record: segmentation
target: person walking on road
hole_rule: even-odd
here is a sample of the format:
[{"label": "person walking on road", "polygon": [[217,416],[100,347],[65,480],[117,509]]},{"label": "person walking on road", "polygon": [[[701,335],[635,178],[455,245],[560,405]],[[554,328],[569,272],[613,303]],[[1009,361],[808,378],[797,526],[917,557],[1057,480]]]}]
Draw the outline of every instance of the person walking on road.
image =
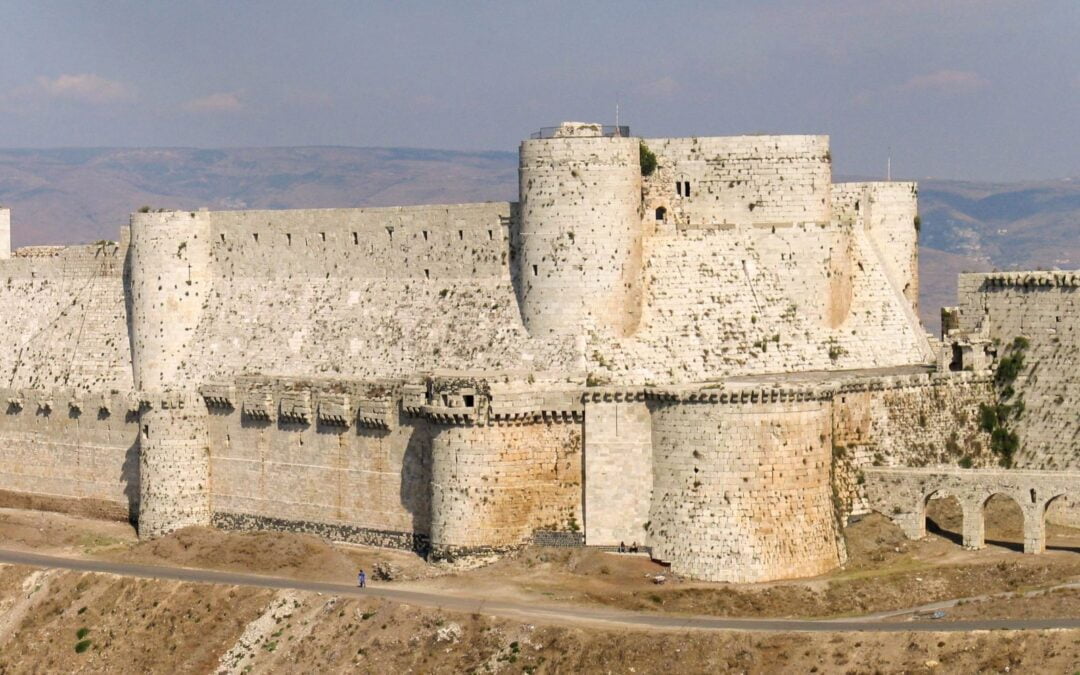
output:
[{"label": "person walking on road", "polygon": [[358,575],[358,588],[366,588],[366,576],[365,571],[361,569]]}]

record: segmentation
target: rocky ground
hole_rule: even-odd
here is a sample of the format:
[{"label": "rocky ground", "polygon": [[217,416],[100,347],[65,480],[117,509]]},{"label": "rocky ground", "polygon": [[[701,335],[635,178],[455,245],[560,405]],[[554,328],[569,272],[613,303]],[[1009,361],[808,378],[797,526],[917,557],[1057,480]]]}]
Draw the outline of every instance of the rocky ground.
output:
[{"label": "rocky ground", "polygon": [[[130,579],[106,575],[0,566],[0,672],[542,672],[975,672],[1072,672],[1080,667],[1080,631],[789,634],[641,631],[585,626],[546,625],[402,605],[375,599],[342,598],[314,593]],[[1001,542],[979,552],[966,552],[952,541],[956,516],[946,503],[933,503],[929,514],[944,530],[920,542],[908,542],[887,520],[873,515],[847,528],[849,563],[832,575],[808,580],[756,585],[709,584],[679,580],[645,557],[552,549],[531,549],[496,563],[468,570],[433,566],[407,553],[331,545],[312,537],[275,533],[242,534],[192,528],[153,542],[137,542],[130,526],[37,512],[0,510],[0,546],[73,556],[242,571],[350,583],[358,566],[388,572],[398,580],[377,583],[506,599],[607,605],[651,611],[746,616],[834,616],[897,609],[943,599],[1040,588],[1080,579],[1080,532],[1052,527],[1050,544],[1060,548],[1042,556],[1026,556],[1008,547],[1019,536],[1017,514],[993,503],[988,511],[988,540]],[[944,619],[1078,616],[1080,589],[1064,589],[1027,597],[967,601],[947,610]],[[663,573],[669,581],[657,586],[651,577]]]}]

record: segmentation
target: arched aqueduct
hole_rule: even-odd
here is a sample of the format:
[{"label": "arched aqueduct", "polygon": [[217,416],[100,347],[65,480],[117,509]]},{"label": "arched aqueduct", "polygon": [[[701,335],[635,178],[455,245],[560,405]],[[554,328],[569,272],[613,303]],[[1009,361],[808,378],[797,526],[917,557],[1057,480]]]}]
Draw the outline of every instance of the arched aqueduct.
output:
[{"label": "arched aqueduct", "polygon": [[1080,501],[1080,472],[887,467],[869,467],[864,470],[867,498],[871,508],[891,518],[911,540],[921,538],[926,535],[926,507],[931,498],[949,496],[957,498],[963,513],[963,544],[966,548],[979,549],[985,546],[984,506],[993,495],[1005,495],[1017,503],[1024,517],[1024,553],[1043,553],[1046,547],[1045,513],[1051,503],[1063,496]]}]

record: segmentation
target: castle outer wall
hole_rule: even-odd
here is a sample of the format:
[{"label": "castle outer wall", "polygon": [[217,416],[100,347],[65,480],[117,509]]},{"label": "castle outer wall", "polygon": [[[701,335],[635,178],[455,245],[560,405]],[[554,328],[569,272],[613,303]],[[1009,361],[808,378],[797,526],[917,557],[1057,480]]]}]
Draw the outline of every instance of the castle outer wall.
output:
[{"label": "castle outer wall", "polygon": [[528,140],[522,145],[522,202],[367,209],[138,213],[117,245],[19,250],[0,265],[10,280],[0,292],[15,311],[0,330],[9,409],[0,424],[0,497],[5,503],[90,512],[138,521],[141,535],[156,536],[186,525],[310,532],[345,541],[411,549],[444,558],[504,551],[536,540],[604,546],[637,542],[680,573],[709,579],[764,580],[823,572],[844,559],[838,529],[848,514],[865,510],[858,473],[868,465],[990,460],[985,439],[963,425],[993,393],[986,379],[967,374],[930,376],[934,354],[914,314],[915,264],[914,185],[906,184],[833,185],[827,136],[786,136],[645,140],[659,160],[654,174],[642,176],[638,140],[572,130],[562,137]]}]

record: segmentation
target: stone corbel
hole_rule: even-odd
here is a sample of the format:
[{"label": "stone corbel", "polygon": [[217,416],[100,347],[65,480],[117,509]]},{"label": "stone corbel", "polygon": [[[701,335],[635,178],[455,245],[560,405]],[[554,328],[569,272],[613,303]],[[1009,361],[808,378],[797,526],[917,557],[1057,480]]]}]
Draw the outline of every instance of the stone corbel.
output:
[{"label": "stone corbel", "polygon": [[312,418],[311,393],[309,389],[300,389],[283,392],[279,404],[279,413],[280,419],[291,422],[305,424],[309,424]]},{"label": "stone corbel", "polygon": [[252,419],[271,421],[276,420],[276,410],[271,392],[264,390],[250,390],[244,396],[242,407],[242,411],[244,415]]},{"label": "stone corbel", "polygon": [[325,393],[320,395],[318,406],[318,419],[322,424],[347,428],[351,426],[352,421],[349,394],[329,394]]}]

